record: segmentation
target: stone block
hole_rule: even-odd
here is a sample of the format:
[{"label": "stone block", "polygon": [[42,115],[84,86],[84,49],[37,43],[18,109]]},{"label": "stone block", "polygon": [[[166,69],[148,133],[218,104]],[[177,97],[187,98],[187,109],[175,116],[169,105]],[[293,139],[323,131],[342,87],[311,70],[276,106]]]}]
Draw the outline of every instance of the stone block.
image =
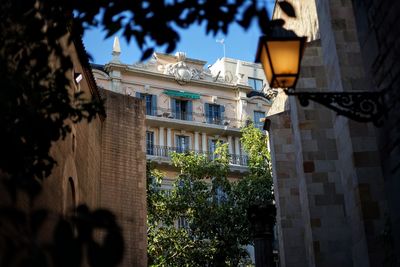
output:
[{"label": "stone block", "polygon": [[318,218],[312,218],[311,220],[310,218],[311,227],[313,228],[317,228],[321,227],[321,220]]},{"label": "stone block", "polygon": [[315,166],[313,161],[304,161],[303,163],[303,167],[304,173],[311,173],[315,171]]},{"label": "stone block", "polygon": [[332,172],[336,171],[336,166],[335,161],[331,160],[315,160],[315,170],[318,172]]},{"label": "stone block", "polygon": [[380,159],[378,153],[374,151],[365,151],[363,152],[354,152],[353,155],[353,162],[355,167],[364,167],[379,166],[380,164]]},{"label": "stone block", "polygon": [[323,183],[328,182],[328,174],[325,172],[316,172],[312,173],[312,182],[315,183]]}]

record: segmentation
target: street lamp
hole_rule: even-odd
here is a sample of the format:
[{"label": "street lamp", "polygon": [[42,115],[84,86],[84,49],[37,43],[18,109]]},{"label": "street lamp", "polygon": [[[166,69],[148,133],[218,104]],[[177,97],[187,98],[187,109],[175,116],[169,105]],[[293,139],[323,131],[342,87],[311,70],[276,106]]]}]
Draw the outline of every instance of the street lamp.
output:
[{"label": "street lamp", "polygon": [[383,116],[387,114],[383,101],[383,93],[379,92],[367,92],[363,91],[355,92],[295,92],[295,87],[299,77],[301,60],[305,47],[306,37],[299,37],[293,31],[287,30],[282,27],[274,27],[267,36],[260,37],[256,56],[256,62],[261,62],[267,79],[272,88],[282,88],[287,95],[294,95],[298,97],[299,101],[302,106],[307,106],[310,100],[317,102],[337,112],[338,115],[342,115],[353,120],[361,122],[372,122],[377,126],[381,125]]},{"label": "street lamp", "polygon": [[306,37],[298,37],[294,32],[285,30],[282,28],[278,28],[269,35],[260,37],[257,54],[257,62],[261,61],[265,74],[269,83],[272,88],[294,88],[298,79],[300,68],[300,64],[306,40]]}]

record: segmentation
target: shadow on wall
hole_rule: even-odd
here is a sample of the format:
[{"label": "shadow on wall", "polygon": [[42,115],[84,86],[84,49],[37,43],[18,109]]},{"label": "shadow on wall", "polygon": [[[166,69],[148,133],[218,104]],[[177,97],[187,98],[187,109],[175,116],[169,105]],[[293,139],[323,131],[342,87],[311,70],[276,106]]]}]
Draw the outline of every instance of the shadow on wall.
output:
[{"label": "shadow on wall", "polygon": [[[80,205],[75,209],[71,209],[67,216],[44,209],[30,210],[19,209],[15,204],[0,207],[0,266],[8,267],[27,266],[38,266],[42,267],[51,266],[99,266],[106,267],[117,266],[122,260],[124,248],[124,243],[121,228],[117,225],[115,215],[109,211],[102,209],[90,211],[86,205]],[[69,178],[71,196],[70,200],[74,199],[74,192],[73,181]]]}]

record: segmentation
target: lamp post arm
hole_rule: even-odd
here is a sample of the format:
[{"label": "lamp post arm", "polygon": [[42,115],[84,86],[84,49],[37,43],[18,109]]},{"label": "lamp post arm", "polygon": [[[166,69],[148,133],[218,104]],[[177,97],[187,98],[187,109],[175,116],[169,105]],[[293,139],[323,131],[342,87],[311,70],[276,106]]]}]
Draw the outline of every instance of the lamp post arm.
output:
[{"label": "lamp post arm", "polygon": [[371,122],[378,127],[382,125],[383,119],[387,114],[387,110],[384,104],[383,96],[383,92],[364,92],[366,91],[355,92],[296,92],[292,89],[284,90],[287,95],[297,96],[301,105],[304,106],[308,106],[310,100],[321,104],[334,111],[338,114],[359,122]]}]

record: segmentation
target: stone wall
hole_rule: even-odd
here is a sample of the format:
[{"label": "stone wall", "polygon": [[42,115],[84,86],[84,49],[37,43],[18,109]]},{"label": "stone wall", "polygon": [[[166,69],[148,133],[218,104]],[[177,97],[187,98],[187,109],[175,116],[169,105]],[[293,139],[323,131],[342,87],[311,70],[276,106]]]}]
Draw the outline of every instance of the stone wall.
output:
[{"label": "stone wall", "polygon": [[385,91],[385,104],[388,109],[388,113],[384,123],[383,127],[378,130],[379,141],[380,161],[385,179],[384,184],[389,211],[385,218],[387,225],[384,236],[386,257],[389,262],[397,262],[393,264],[400,264],[400,220],[400,197],[399,193],[400,187],[400,134],[399,123],[400,115],[398,115],[400,94],[398,90],[400,87],[400,67],[398,63],[400,59],[400,29],[398,25],[400,21],[400,1],[378,1],[354,0],[353,3],[357,29],[363,60],[364,69],[371,81],[372,86],[371,90]]},{"label": "stone wall", "polygon": [[[383,189],[383,178],[381,170],[379,152],[377,148],[376,130],[373,125],[350,121],[342,117],[336,117],[335,122],[335,137],[338,144],[340,171],[344,190],[347,218],[352,237],[352,247],[353,265],[358,266],[373,266],[382,265],[384,260],[382,237],[384,226],[384,216],[386,208],[385,195]],[[317,1],[317,12],[319,16],[322,48],[323,52],[322,58],[328,75],[328,91],[348,91],[367,90],[372,87],[362,65],[363,60],[358,39],[358,33],[356,27],[352,2],[348,0],[331,2]]]},{"label": "stone wall", "polygon": [[[278,225],[281,261],[282,266],[330,266],[347,265],[351,262],[350,233],[346,220],[345,205],[342,183],[340,177],[340,168],[338,164],[338,151],[334,134],[333,113],[322,106],[312,103],[306,108],[300,106],[294,97],[289,97],[284,106],[278,98],[277,105],[287,107],[286,111],[268,117],[272,122],[270,131],[276,198],[278,213],[277,223]],[[322,50],[320,41],[314,41],[308,44],[303,58],[301,74],[296,91],[325,91],[327,87],[327,78],[322,59]],[[275,102],[271,109],[275,109]]]},{"label": "stone wall", "polygon": [[305,233],[305,228],[303,221],[302,210],[299,195],[299,180],[297,173],[294,154],[295,150],[292,125],[290,117],[290,111],[285,111],[281,113],[267,117],[271,122],[270,141],[272,158],[274,190],[277,210],[277,231],[281,266],[308,266],[307,261],[304,237]]},{"label": "stone wall", "polygon": [[[67,121],[66,123],[70,123],[71,131],[65,138],[54,143],[51,148],[50,153],[52,157],[56,160],[57,164],[53,169],[51,175],[43,181],[43,189],[35,203],[36,207],[44,207],[56,212],[66,214],[78,205],[83,203],[87,205],[92,209],[97,208],[99,204],[100,168],[101,156],[102,123],[104,118],[97,116],[89,123],[86,121],[76,124]],[[96,93],[96,89],[91,82],[93,78],[86,70],[76,46],[71,44],[66,49],[71,57],[75,72],[83,74],[83,78],[78,85],[71,81],[71,94],[78,90],[83,92],[83,97],[88,98]]]},{"label": "stone wall", "polygon": [[[354,122],[340,116],[335,116],[333,112],[317,104],[312,104],[305,108],[299,106],[297,100],[290,98],[289,104],[293,143],[295,144],[296,175],[299,180],[298,186],[304,231],[305,257],[309,266],[382,266],[386,259],[388,241],[384,235],[387,218],[387,196],[389,196],[392,210],[393,232],[397,230],[398,203],[396,173],[399,163],[396,143],[398,132],[395,123],[385,122],[385,127],[391,127],[381,130],[381,143],[377,139],[377,129],[371,124]],[[376,3],[372,1],[330,1],[316,0],[315,5],[319,28],[320,40],[308,44],[302,63],[301,76],[296,91],[348,92],[363,90],[374,90],[373,81],[385,84],[385,70],[394,63],[392,54],[377,44],[383,43],[388,44],[387,37],[382,34],[379,42],[379,34],[384,28],[392,37],[396,34],[390,25],[394,25],[396,18],[395,12],[389,12],[391,5]],[[298,1],[293,1],[301,23],[289,22],[285,26],[298,32],[316,18],[305,15],[298,6]],[[286,261],[292,256],[298,257],[298,252],[285,250],[281,255],[283,266],[295,266]],[[288,193],[278,188],[279,199],[288,198]],[[276,164],[276,186],[280,186],[279,166]],[[377,12],[383,16],[385,10],[392,19],[383,19],[379,16],[379,27]],[[397,72],[390,72],[392,85],[397,81]],[[285,228],[281,225],[283,246],[291,239],[285,240]],[[278,216],[284,214],[285,206],[277,204],[279,209]],[[393,48],[398,39],[391,37]],[[274,123],[270,134],[275,137]],[[279,18],[280,13],[276,11],[274,18]],[[367,25],[375,26],[373,32]],[[273,116],[287,116],[282,113]],[[379,30],[386,22],[387,26]],[[358,5],[353,8],[353,2]],[[365,21],[368,17],[370,24]],[[271,155],[277,157],[281,155]]]}]

